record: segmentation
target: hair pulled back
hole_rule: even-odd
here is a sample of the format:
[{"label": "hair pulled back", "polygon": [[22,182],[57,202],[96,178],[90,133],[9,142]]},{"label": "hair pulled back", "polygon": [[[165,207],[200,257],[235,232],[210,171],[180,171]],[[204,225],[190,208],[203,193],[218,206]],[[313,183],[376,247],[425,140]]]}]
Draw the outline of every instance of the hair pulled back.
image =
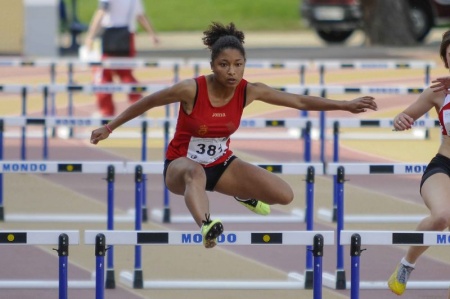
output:
[{"label": "hair pulled back", "polygon": [[211,52],[211,61],[214,61],[221,52],[226,49],[236,49],[246,58],[245,50],[243,46],[245,36],[243,32],[237,29],[232,21],[229,25],[225,26],[222,24],[217,22],[213,22],[206,31],[203,32],[204,36],[202,39],[204,44]]},{"label": "hair pulled back", "polygon": [[445,32],[442,37],[442,41],[440,47],[440,56],[444,63],[446,68],[448,69],[449,67],[449,62],[447,59],[447,49],[450,44],[450,30],[449,30]]}]

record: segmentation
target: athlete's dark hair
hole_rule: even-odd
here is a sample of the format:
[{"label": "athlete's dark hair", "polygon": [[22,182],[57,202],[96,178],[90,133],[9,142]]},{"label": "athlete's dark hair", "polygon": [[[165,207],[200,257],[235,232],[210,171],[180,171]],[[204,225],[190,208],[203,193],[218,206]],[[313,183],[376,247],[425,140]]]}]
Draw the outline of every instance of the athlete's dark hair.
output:
[{"label": "athlete's dark hair", "polygon": [[245,50],[243,46],[244,40],[244,33],[235,27],[234,23],[230,23],[229,25],[225,26],[222,24],[217,22],[213,22],[206,31],[203,32],[204,36],[202,39],[204,44],[211,52],[211,61],[214,61],[221,52],[225,49],[236,49],[246,58]]},{"label": "athlete's dark hair", "polygon": [[448,69],[449,67],[449,61],[447,61],[447,57],[446,55],[447,49],[450,44],[450,30],[444,33],[442,37],[442,41],[440,47],[440,56],[444,63],[446,68]]}]

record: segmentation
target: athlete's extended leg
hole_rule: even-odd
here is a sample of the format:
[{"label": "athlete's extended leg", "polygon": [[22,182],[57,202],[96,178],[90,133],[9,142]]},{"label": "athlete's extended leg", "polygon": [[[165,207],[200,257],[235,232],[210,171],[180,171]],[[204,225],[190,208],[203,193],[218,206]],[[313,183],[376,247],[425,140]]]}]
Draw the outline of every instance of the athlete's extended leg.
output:
[{"label": "athlete's extended leg", "polygon": [[[430,211],[430,215],[422,220],[418,225],[416,229],[418,231],[441,231],[448,227],[450,223],[450,201],[448,198],[448,194],[450,194],[450,179],[447,174],[442,173],[438,173],[429,177],[423,184],[421,192],[424,202]],[[389,279],[388,284],[392,292],[400,295],[405,291],[407,282],[410,274],[414,268],[417,260],[428,248],[428,246],[410,246],[408,252]]]},{"label": "athlete's extended leg", "polygon": [[223,231],[223,226],[219,219],[211,220],[209,214],[209,201],[205,190],[206,182],[206,176],[203,168],[201,165],[186,158],[178,158],[170,163],[167,169],[165,181],[168,188],[171,192],[180,195],[184,195],[186,205],[198,226],[202,228],[203,241],[205,248],[213,248],[216,244],[216,239]]},{"label": "athlete's extended leg", "polygon": [[216,183],[215,191],[225,194],[242,198],[253,198],[259,200],[271,205],[274,204],[279,204],[286,205],[293,201],[293,192],[291,187],[277,175],[257,166],[246,162],[236,157],[231,163],[221,177],[217,184]]}]

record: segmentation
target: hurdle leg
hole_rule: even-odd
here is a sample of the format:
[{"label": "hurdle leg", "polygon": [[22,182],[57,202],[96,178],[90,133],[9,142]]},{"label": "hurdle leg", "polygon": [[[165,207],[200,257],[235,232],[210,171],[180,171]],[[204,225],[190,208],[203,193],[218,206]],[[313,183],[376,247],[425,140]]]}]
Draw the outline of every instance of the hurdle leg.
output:
[{"label": "hurdle leg", "polygon": [[[163,215],[163,223],[170,223],[171,221],[170,209],[169,194],[168,188],[164,185],[164,193],[163,204],[164,208]],[[169,136],[170,122],[165,120],[164,125],[164,153],[166,153],[168,147],[169,141]]]},{"label": "hurdle leg", "polygon": [[[43,160],[47,160],[48,158],[48,141],[47,126],[44,122],[43,129],[43,151],[42,149]],[[48,114],[48,97],[49,93],[48,90],[48,86],[45,86],[43,90],[43,113],[46,118]]]},{"label": "hurdle leg", "polygon": [[95,285],[96,291],[96,299],[103,299],[104,297],[104,287],[105,289],[104,281],[105,283],[104,276],[104,258],[106,250],[105,239],[105,238],[104,234],[99,234],[96,236],[95,245],[96,267],[96,281]]},{"label": "hurdle leg", "polygon": [[313,253],[314,257],[314,277],[313,281],[314,285],[313,290],[313,298],[316,299],[322,299],[322,271],[323,273],[322,264],[322,263],[324,239],[322,235],[319,234],[315,236],[314,237]]},{"label": "hurdle leg", "polygon": [[[21,160],[26,160],[26,126],[23,126],[21,129]],[[27,93],[27,89],[28,88],[24,87],[22,89],[22,116],[26,117],[26,111]]]},{"label": "hurdle leg", "polygon": [[[142,179],[143,181],[142,175],[143,173],[142,166],[137,165],[135,173],[135,186],[136,184],[135,191],[135,218],[136,216],[135,225],[135,230],[140,232],[142,224],[142,201],[141,203],[142,197]],[[135,266],[134,275],[133,288],[139,289],[143,289],[143,281],[142,262],[141,258],[142,258],[141,246],[136,244],[135,249]]]},{"label": "hurdle leg", "polygon": [[59,299],[68,299],[68,252],[69,238],[67,234],[60,234],[58,241],[58,248],[57,250],[59,258]]},{"label": "hurdle leg", "polygon": [[[108,188],[107,192],[108,196],[107,215],[107,230],[114,230],[114,190],[115,170],[114,166],[110,165],[107,172],[107,188]],[[114,289],[115,287],[114,259],[114,248],[111,246],[108,251],[107,262],[106,285],[104,286],[108,289]]]},{"label": "hurdle leg", "polygon": [[[308,231],[312,231],[314,228],[314,222],[313,218],[314,210],[314,167],[308,167],[306,182],[306,227]],[[313,254],[312,250],[312,246],[307,246],[306,255],[306,259],[305,282],[305,286],[304,284],[305,289],[309,289],[313,288],[313,265],[312,258]]]},{"label": "hurdle leg", "polygon": [[[3,196],[3,175],[4,174],[0,173],[0,221],[4,221],[4,208],[3,201],[4,203]],[[3,141],[4,135],[3,137],[4,129],[4,120],[2,119],[0,119],[0,161],[4,160],[3,159],[3,150],[4,144],[3,146]]]},{"label": "hurdle leg", "polygon": [[340,242],[340,233],[344,228],[344,192],[343,187],[345,179],[345,173],[344,169],[341,165],[338,169],[337,179],[338,185],[337,195],[338,193],[337,202],[337,229],[336,227],[337,235],[337,258],[336,281],[336,289],[346,289],[346,280],[344,266],[343,246]]},{"label": "hurdle leg", "polygon": [[361,243],[361,238],[359,234],[354,234],[351,238],[350,257],[351,255],[351,299],[359,299],[359,293],[360,273],[360,265]]},{"label": "hurdle leg", "polygon": [[[142,174],[142,195],[141,193],[142,198],[141,202],[142,216],[142,221],[147,223],[148,219],[147,207],[146,190],[146,174]],[[142,159],[141,159],[144,163],[147,159],[147,122],[143,120],[142,125],[142,150],[141,155]]]}]

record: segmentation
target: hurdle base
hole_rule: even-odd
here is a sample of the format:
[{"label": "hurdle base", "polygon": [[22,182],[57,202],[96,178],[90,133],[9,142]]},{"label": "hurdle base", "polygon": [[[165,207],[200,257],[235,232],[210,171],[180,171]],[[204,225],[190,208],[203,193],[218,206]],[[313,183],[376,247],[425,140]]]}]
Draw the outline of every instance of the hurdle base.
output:
[{"label": "hurdle base", "polygon": [[306,270],[304,273],[304,288],[307,289],[313,289],[313,274],[314,274],[313,270]]},{"label": "hurdle base", "polygon": [[336,284],[335,288],[338,290],[345,290],[346,288],[346,279],[345,270],[337,270],[336,273]]},{"label": "hurdle base", "polygon": [[141,270],[136,270],[134,271],[133,284],[133,288],[136,289],[143,289],[143,271]]},{"label": "hurdle base", "polygon": [[171,218],[170,209],[169,207],[165,207],[163,213],[163,223],[169,223],[171,222]]},{"label": "hurdle base", "polygon": [[[223,281],[217,280],[161,280],[145,281],[143,284],[143,289],[164,289],[168,290],[179,289],[202,290],[206,289],[213,290],[228,290],[232,289],[237,290],[239,289],[244,290],[271,290],[275,289],[284,290],[284,289],[299,290],[304,289],[304,282],[303,275],[293,272],[288,274],[287,280],[265,280],[261,281],[257,280],[243,281],[226,280]],[[124,271],[120,273],[120,278],[121,282],[131,287],[133,277],[132,273]]]},{"label": "hurdle base", "polygon": [[142,222],[147,223],[148,221],[148,214],[147,207],[143,206],[145,207],[142,207]]},{"label": "hurdle base", "polygon": [[[215,218],[221,219],[223,222],[230,223],[305,223],[305,214],[303,210],[299,209],[293,209],[289,215],[284,214],[278,215],[269,215],[262,217],[260,215],[252,214],[233,215],[219,214],[215,215]],[[151,212],[151,219],[155,221],[178,224],[183,223],[195,223],[191,215],[170,215],[170,210],[153,209]]]},{"label": "hurdle base", "polygon": [[115,271],[112,269],[108,269],[106,272],[105,288],[108,289],[115,289],[116,286],[115,281]]}]

